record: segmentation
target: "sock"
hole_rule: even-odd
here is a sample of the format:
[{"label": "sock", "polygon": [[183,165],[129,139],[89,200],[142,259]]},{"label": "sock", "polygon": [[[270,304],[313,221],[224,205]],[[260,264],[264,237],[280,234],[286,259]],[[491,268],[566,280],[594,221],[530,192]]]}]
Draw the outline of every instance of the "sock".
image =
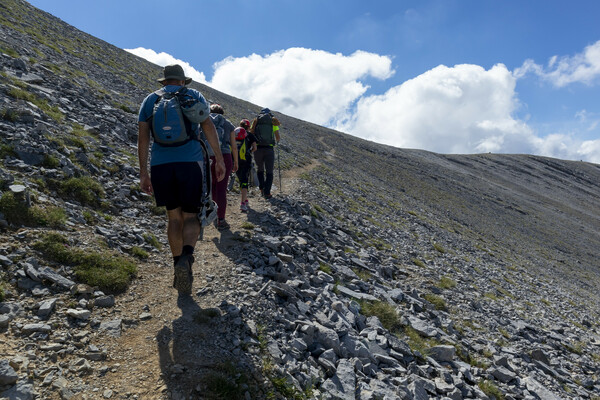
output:
[{"label": "sock", "polygon": [[184,245],[182,251],[182,255],[192,255],[194,251],[194,247],[190,245]]}]

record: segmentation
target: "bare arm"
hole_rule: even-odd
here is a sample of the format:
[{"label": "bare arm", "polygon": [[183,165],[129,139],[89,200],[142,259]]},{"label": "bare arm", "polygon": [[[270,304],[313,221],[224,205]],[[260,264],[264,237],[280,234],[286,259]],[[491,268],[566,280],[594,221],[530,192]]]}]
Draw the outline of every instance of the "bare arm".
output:
[{"label": "bare arm", "polygon": [[146,193],[152,195],[153,190],[148,169],[150,139],[150,127],[148,122],[138,122],[138,154],[140,173],[140,188]]},{"label": "bare arm", "polygon": [[207,118],[206,120],[201,123],[201,126],[206,138],[214,153],[216,162],[215,167],[216,176],[218,181],[220,181],[224,178],[226,170],[223,159],[216,130],[214,125],[211,119]]},{"label": "bare arm", "polygon": [[230,142],[233,159],[233,167],[232,172],[236,172],[238,169],[239,164],[238,157],[238,153],[235,130],[230,133]]}]

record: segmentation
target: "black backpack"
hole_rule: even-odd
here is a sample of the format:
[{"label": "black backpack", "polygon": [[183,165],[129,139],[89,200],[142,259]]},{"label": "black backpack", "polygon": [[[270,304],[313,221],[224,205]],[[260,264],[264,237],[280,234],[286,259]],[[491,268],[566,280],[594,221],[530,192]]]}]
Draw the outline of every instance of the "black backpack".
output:
[{"label": "black backpack", "polygon": [[273,130],[273,118],[272,114],[268,113],[262,113],[257,116],[257,122],[254,131],[257,141],[257,145],[262,146],[267,145],[272,146],[276,144],[275,136]]}]

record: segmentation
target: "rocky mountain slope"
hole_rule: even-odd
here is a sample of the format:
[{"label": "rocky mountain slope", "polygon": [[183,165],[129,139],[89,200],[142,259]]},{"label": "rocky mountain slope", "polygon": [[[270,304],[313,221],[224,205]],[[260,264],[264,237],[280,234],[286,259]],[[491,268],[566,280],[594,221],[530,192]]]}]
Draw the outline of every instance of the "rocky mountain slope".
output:
[{"label": "rocky mountain slope", "polygon": [[[20,0],[4,0],[0,6],[0,343],[0,399],[45,399],[363,399],[600,399],[600,338],[599,331],[600,165],[525,155],[445,155],[378,145],[280,114],[283,140],[279,152],[283,178],[271,202],[251,196],[251,213],[239,214],[236,191],[231,193],[228,215],[232,230],[221,233],[209,228],[197,247],[193,298],[180,300],[171,286],[172,272],[165,236],[165,216],[139,189],[136,154],[136,109],[145,95],[156,88],[162,69],[78,30]],[[263,105],[254,105],[195,83],[208,99],[221,103],[232,121],[252,117]]]}]

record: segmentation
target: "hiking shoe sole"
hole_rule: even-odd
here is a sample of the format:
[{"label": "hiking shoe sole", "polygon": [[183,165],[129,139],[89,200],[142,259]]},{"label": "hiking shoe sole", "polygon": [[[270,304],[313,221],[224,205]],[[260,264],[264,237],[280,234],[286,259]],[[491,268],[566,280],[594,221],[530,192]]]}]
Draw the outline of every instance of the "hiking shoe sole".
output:
[{"label": "hiking shoe sole", "polygon": [[193,262],[193,256],[189,255],[190,256],[181,256],[178,262],[175,266],[174,271],[174,282],[173,286],[179,293],[184,294],[191,294],[193,276],[191,272],[191,265]]},{"label": "hiking shoe sole", "polygon": [[217,229],[220,231],[228,229],[230,229],[230,225],[224,220],[220,220],[217,225]]}]

